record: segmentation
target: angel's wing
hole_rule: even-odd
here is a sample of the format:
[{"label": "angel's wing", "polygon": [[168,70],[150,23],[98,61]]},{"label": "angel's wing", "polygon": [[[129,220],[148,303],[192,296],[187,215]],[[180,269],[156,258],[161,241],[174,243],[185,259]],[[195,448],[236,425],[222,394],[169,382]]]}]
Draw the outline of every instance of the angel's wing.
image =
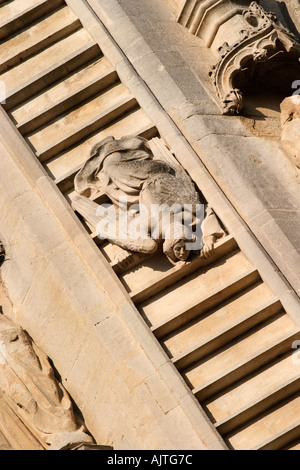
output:
[{"label": "angel's wing", "polygon": [[74,188],[77,193],[84,196],[89,197],[93,197],[97,193],[102,193],[103,189],[101,188],[101,184],[97,176],[99,168],[99,158],[95,157],[86,161],[86,162],[77,173],[74,179]]},{"label": "angel's wing", "polygon": [[103,205],[99,205],[86,197],[81,195],[76,195],[72,201],[72,207],[77,212],[93,227],[100,238],[109,240],[111,242],[127,250],[150,254],[156,252],[158,247],[157,243],[151,237],[138,237],[136,231],[130,229],[132,224],[128,223],[123,224],[120,216],[113,206]]}]

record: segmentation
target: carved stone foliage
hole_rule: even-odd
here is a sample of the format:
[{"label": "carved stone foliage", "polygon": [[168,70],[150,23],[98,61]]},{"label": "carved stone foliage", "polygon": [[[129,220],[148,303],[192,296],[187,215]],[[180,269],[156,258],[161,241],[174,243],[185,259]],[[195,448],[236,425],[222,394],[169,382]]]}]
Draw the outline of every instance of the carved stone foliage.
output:
[{"label": "carved stone foliage", "polygon": [[300,95],[294,95],[284,99],[280,106],[281,110],[281,144],[284,151],[293,164],[296,168],[300,169]]},{"label": "carved stone foliage", "polygon": [[264,77],[264,68],[267,63],[268,67],[268,73],[272,75],[272,66],[283,69],[286,63],[288,68],[290,65],[289,59],[294,58],[296,62],[300,56],[300,44],[292,34],[286,29],[276,23],[276,18],[273,14],[265,12],[264,9],[255,2],[252,2],[250,6],[242,12],[242,16],[248,26],[241,30],[239,39],[232,44],[224,43],[219,49],[220,58],[218,62],[213,68],[210,74],[212,76],[218,97],[224,114],[231,114],[240,113],[243,107],[243,94],[240,88],[240,84],[249,84],[254,76],[259,77],[260,73],[263,81]]},{"label": "carved stone foliage", "polygon": [[[97,231],[99,236],[122,248],[115,257],[120,267],[126,268],[137,260],[162,250],[171,263],[186,262],[191,253],[191,249],[200,251],[202,244],[202,229],[197,232],[197,228],[203,223],[204,231],[202,255],[206,257],[213,253],[215,240],[225,234],[212,210],[208,208],[202,218],[198,209],[203,206],[193,183],[166,147],[156,138],[156,145],[140,137],[124,137],[118,140],[109,137],[92,148],[90,157],[75,177],[74,185],[78,195],[73,201],[73,208],[85,218]],[[108,197],[111,205],[105,206],[96,204],[93,200],[103,193]],[[158,154],[159,158],[155,158],[154,153]],[[190,249],[190,245],[198,246]]]},{"label": "carved stone foliage", "polygon": [[[0,315],[0,389],[1,405],[5,402],[8,410],[8,415],[13,412],[43,447],[50,450],[70,450],[94,445],[93,439],[86,431],[83,425],[77,424],[70,399],[65,389],[55,378],[53,369],[47,357],[20,326],[16,325],[7,317]],[[4,421],[0,428],[5,437],[6,431]],[[11,435],[11,429],[8,429],[7,436]]]}]

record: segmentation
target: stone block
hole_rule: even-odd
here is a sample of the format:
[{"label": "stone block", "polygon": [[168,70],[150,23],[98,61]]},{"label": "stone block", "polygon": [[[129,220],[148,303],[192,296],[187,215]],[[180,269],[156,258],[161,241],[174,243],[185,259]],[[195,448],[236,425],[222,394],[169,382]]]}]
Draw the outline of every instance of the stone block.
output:
[{"label": "stone block", "polygon": [[118,0],[118,3],[120,6],[126,13],[129,17],[133,17],[137,16],[140,18],[158,18],[161,20],[170,19],[172,21],[173,17],[170,11],[163,5],[161,1],[157,0],[153,0],[153,1],[141,4],[136,2],[135,0]]},{"label": "stone block", "polygon": [[162,409],[165,413],[167,413],[178,405],[177,401],[169,390],[166,385],[166,381],[161,379],[158,375],[153,375],[147,379],[146,384],[150,391],[150,392],[158,403],[158,404]]}]

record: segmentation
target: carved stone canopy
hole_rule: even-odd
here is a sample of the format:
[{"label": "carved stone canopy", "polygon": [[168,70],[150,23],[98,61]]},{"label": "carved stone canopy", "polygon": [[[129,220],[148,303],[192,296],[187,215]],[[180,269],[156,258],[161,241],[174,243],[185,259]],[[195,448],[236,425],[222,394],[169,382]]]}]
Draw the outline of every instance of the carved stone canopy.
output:
[{"label": "carved stone canopy", "polygon": [[[202,38],[206,46],[215,53],[220,45],[224,42],[224,38],[230,38],[231,43],[233,38],[238,36],[243,21],[239,17],[245,8],[249,7],[249,0],[186,0],[178,17],[178,22],[188,28],[190,33]],[[230,22],[230,30],[226,27]]]},{"label": "carved stone canopy", "polygon": [[283,94],[290,94],[292,85],[299,75],[300,69],[299,59],[300,55],[300,44],[290,32],[281,26],[277,25],[275,16],[264,11],[256,2],[252,2],[249,8],[244,10],[242,14],[249,26],[241,31],[239,40],[233,44],[224,43],[219,49],[220,58],[218,62],[213,68],[211,73],[219,100],[224,114],[237,114],[242,111],[244,99],[242,89],[253,83],[264,86],[268,85],[272,82]]},{"label": "carved stone canopy", "polygon": [[243,92],[251,85],[267,88],[274,87],[283,97],[291,94],[292,83],[300,77],[300,44],[294,35],[279,23],[275,15],[267,12],[255,1],[250,3],[249,0],[186,0],[178,21],[189,29],[191,33],[203,39],[206,45],[219,59],[210,72],[223,114],[237,114],[242,111],[244,103]]}]

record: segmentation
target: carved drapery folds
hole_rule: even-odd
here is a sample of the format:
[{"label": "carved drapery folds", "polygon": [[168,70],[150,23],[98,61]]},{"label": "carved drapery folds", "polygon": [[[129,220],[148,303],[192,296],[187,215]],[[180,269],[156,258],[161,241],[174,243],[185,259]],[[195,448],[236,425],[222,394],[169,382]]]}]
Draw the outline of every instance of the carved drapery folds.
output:
[{"label": "carved drapery folds", "polygon": [[[1,313],[0,318],[0,404],[6,406],[8,414],[14,413],[45,450],[72,450],[97,449],[101,447],[94,444],[94,440],[86,431],[83,425],[77,424],[70,399],[65,389],[55,378],[53,369],[45,353],[36,345],[22,328],[14,323]],[[6,420],[0,423],[0,431],[6,435]],[[7,436],[12,432],[10,423]],[[0,405],[0,418],[2,417]]]},{"label": "carved drapery folds", "polygon": [[253,2],[246,8],[242,8],[242,2],[238,0],[229,2],[228,0],[207,0],[196,3],[190,13],[190,17],[187,21],[187,13],[181,15],[179,21],[184,25],[183,18],[191,32],[203,38],[206,44],[214,53],[218,52],[219,59],[210,72],[221,107],[224,114],[238,114],[243,110],[244,99],[242,89],[255,81],[259,84],[265,84],[274,72],[278,83],[278,87],[284,88],[291,87],[293,81],[298,77],[293,75],[293,68],[295,74],[295,64],[299,65],[300,49],[300,44],[292,33],[278,23],[275,14],[267,13],[258,3]]}]

